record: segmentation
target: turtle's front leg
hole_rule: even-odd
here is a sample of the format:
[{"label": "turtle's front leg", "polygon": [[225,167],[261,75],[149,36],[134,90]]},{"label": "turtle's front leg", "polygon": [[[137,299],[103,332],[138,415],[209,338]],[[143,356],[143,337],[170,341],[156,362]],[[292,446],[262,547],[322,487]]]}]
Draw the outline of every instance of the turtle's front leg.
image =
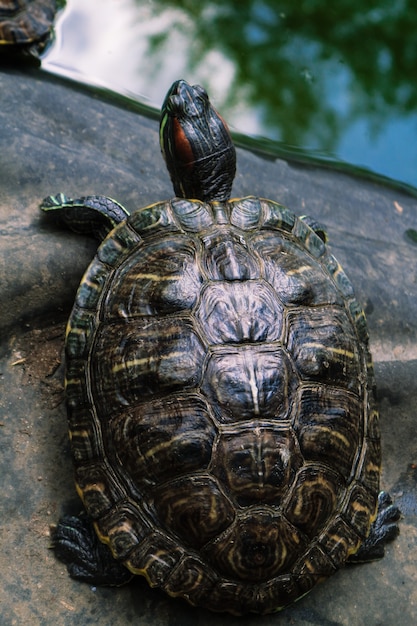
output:
[{"label": "turtle's front leg", "polygon": [[75,232],[83,234],[91,234],[101,240],[118,224],[123,221],[129,216],[129,212],[120,204],[116,201],[105,196],[92,195],[74,199],[69,198],[63,194],[61,193],[54,196],[47,196],[41,203],[40,208],[45,212],[57,212],[60,221]]},{"label": "turtle's front leg", "polygon": [[91,521],[87,515],[83,514],[78,517],[74,516],[64,516],[55,528],[51,529],[52,546],[58,559],[65,563],[71,577],[93,585],[107,586],[105,585],[119,586],[129,582],[133,576],[128,569],[114,559],[108,547],[99,541]]}]

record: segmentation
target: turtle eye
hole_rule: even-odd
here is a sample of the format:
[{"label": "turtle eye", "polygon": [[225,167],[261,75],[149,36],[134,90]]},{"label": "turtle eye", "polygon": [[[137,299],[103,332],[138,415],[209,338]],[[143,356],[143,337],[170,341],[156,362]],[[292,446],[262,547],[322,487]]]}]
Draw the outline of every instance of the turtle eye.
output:
[{"label": "turtle eye", "polygon": [[181,97],[176,95],[171,95],[166,104],[166,109],[169,114],[173,116],[176,116],[183,113],[185,109],[185,105],[184,101]]},{"label": "turtle eye", "polygon": [[207,92],[202,86],[197,84],[198,85],[193,85],[193,88],[201,98],[207,101],[209,100],[209,97]]}]

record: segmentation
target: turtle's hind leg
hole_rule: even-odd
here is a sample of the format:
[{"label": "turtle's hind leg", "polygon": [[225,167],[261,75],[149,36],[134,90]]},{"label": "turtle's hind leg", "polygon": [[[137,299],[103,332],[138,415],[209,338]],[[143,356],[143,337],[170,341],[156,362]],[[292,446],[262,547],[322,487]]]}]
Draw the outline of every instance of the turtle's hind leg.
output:
[{"label": "turtle's hind leg", "polygon": [[400,509],[393,503],[389,494],[383,491],[379,495],[377,516],[372,525],[368,536],[356,553],[349,558],[349,563],[357,563],[370,561],[379,559],[384,556],[386,542],[395,539],[399,533],[399,527],[398,522],[401,516]]},{"label": "turtle's hind leg", "polygon": [[93,585],[103,586],[108,585],[119,586],[131,581],[132,575],[127,568],[113,558],[109,548],[98,539],[91,520],[84,513],[79,516],[64,516],[51,531],[52,546],[58,559],[65,563],[71,577]]}]

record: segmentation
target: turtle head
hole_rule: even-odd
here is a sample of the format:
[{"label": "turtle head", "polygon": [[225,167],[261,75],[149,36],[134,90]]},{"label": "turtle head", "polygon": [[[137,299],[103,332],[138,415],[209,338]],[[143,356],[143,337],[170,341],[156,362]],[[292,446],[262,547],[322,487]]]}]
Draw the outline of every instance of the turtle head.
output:
[{"label": "turtle head", "polygon": [[227,125],[211,104],[206,92],[200,85],[190,86],[185,80],[179,80],[173,83],[166,96],[161,110],[160,129],[160,146],[177,196],[205,201],[225,201],[230,197],[236,166],[236,152]]}]

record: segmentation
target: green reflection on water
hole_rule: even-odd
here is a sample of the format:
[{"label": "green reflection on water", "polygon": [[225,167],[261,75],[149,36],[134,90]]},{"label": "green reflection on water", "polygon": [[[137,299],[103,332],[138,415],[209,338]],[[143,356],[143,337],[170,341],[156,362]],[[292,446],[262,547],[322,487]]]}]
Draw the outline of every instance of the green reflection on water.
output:
[{"label": "green reflection on water", "polygon": [[[364,113],[371,114],[375,131],[396,110],[400,112],[415,110],[417,103],[417,82],[414,75],[417,64],[417,5],[410,2],[349,0],[330,3],[326,0],[306,0],[296,3],[292,0],[243,0],[228,2],[217,0],[194,2],[187,0],[156,0],[153,4],[155,14],[168,7],[179,9],[192,19],[193,29],[189,50],[188,67],[190,72],[206,57],[209,50],[218,49],[233,63],[236,70],[230,86],[226,105],[235,106],[242,97],[255,107],[262,106],[264,122],[278,139],[290,143],[300,139],[306,144],[311,142],[310,136],[316,137],[323,148],[332,149],[345,123]],[[153,56],[167,52],[164,44],[169,42],[172,27],[185,31],[182,15],[178,13],[177,22],[165,30],[149,37],[149,47]],[[349,94],[349,102],[337,102],[337,94],[331,91],[340,89],[343,81],[345,94]]]},{"label": "green reflection on water", "polygon": [[[131,63],[135,76],[127,87],[130,91],[143,93],[158,106],[170,82],[181,76],[193,82],[202,82],[212,96],[217,106],[236,130],[312,150],[321,150],[416,185],[417,159],[417,141],[412,146],[408,139],[417,129],[417,82],[414,77],[417,64],[417,5],[409,0],[339,0],[333,4],[325,0],[198,0],[126,0],[114,4],[114,11],[129,10],[130,20],[117,45],[124,46],[126,64]],[[115,88],[122,91],[114,75]],[[76,3],[68,1],[68,10]],[[401,144],[401,132],[407,140]],[[88,32],[92,34],[93,20]]]}]

